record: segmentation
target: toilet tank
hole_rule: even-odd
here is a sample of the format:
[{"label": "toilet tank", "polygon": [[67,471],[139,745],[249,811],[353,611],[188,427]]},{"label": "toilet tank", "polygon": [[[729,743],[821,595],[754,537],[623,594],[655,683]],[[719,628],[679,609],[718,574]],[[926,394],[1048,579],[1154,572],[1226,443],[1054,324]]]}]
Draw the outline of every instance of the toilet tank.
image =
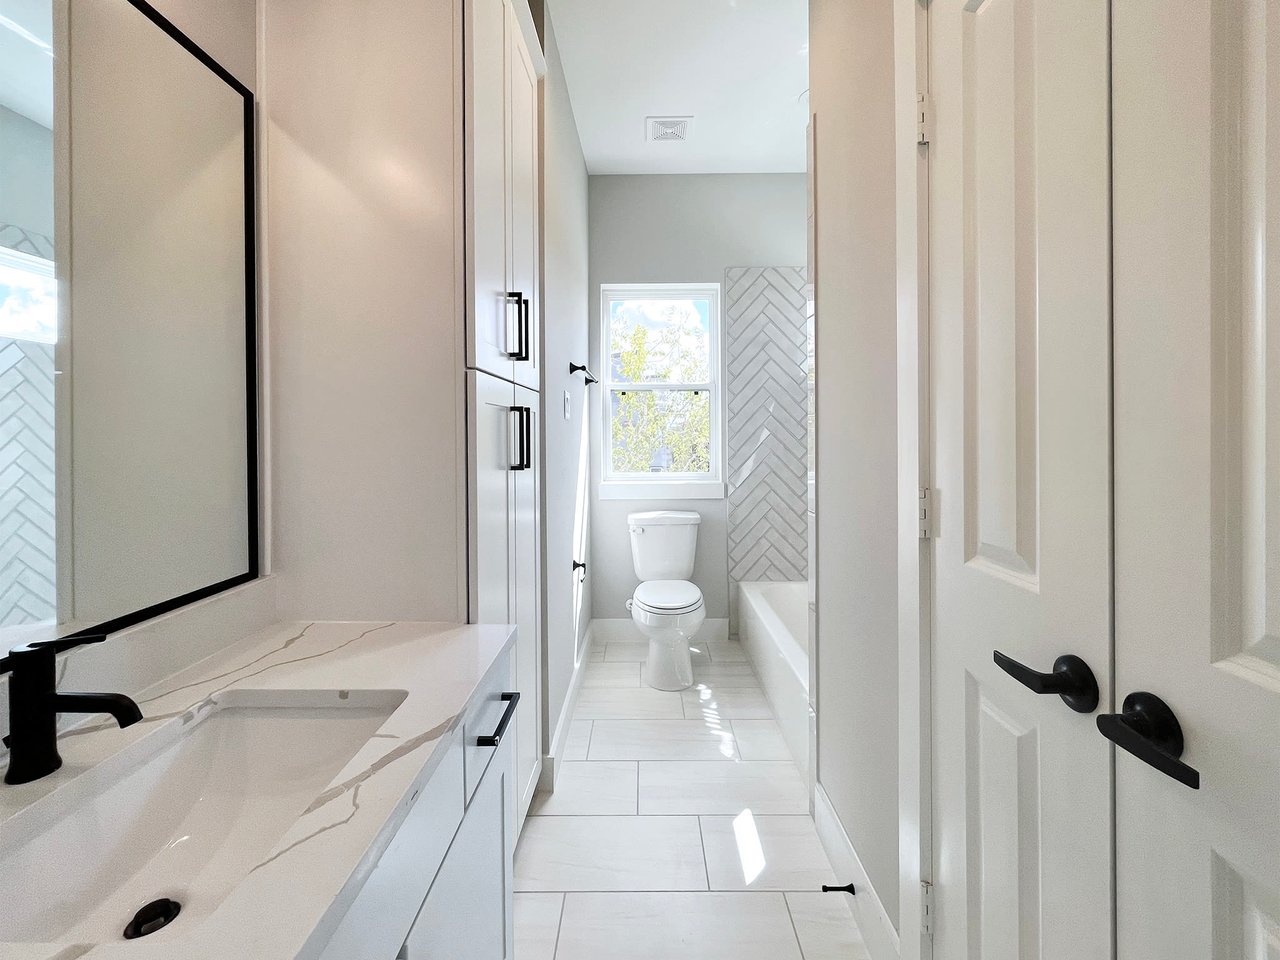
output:
[{"label": "toilet tank", "polygon": [[635,573],[641,581],[662,580],[689,580],[693,573],[698,526],[702,518],[695,512],[671,511],[654,511],[628,514]]}]

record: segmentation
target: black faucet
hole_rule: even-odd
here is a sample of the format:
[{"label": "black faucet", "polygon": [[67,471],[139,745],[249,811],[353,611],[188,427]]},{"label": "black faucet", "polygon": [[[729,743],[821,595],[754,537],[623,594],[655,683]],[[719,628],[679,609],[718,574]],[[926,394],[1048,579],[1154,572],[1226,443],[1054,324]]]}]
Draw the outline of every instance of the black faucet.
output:
[{"label": "black faucet", "polygon": [[57,716],[62,713],[108,713],[124,728],[144,718],[136,703],[125,695],[106,693],[59,693],[56,689],[56,654],[82,644],[100,642],[106,637],[95,634],[27,644],[13,648],[0,662],[0,673],[10,672],[9,696],[10,732],[2,741],[10,748],[9,766],[4,778],[7,784],[25,784],[41,778],[59,769],[63,763],[57,748]]}]

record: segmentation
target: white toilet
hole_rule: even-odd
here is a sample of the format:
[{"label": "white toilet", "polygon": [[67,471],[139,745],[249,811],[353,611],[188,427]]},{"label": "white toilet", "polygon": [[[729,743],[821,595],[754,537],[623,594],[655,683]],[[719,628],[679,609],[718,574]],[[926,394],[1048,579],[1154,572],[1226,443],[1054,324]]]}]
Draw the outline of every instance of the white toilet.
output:
[{"label": "white toilet", "polygon": [[705,620],[704,602],[700,589],[689,580],[693,573],[698,529],[701,519],[697,512],[655,511],[628,515],[635,573],[642,581],[627,604],[634,621],[650,642],[645,679],[650,687],[662,690],[681,690],[693,685],[693,676],[689,642]]}]

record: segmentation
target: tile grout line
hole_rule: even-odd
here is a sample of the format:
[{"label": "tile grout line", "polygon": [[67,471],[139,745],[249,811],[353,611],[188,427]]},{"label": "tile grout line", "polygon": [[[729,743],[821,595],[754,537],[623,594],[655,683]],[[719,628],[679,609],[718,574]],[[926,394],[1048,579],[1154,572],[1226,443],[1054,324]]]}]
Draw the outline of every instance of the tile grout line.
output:
[{"label": "tile grout line", "polygon": [[702,855],[704,866],[704,875],[706,879],[707,887],[707,891],[711,892],[709,873],[709,864],[706,852],[705,841],[702,826],[702,816],[698,815],[698,825]]},{"label": "tile grout line", "polygon": [[568,894],[568,892],[561,892],[561,905],[557,923],[556,937],[554,942],[551,960],[556,960],[558,953],[563,926],[563,923]]},{"label": "tile grout line", "polygon": [[801,960],[805,960],[805,952],[802,941],[799,936],[798,931],[791,908],[791,904],[786,890],[782,894],[784,903],[788,916]]}]

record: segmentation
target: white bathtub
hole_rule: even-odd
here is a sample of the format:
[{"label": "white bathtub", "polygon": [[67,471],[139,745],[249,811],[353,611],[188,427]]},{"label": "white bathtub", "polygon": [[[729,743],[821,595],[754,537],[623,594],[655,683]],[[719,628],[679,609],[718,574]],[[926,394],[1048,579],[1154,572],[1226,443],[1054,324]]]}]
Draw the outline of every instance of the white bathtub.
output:
[{"label": "white bathtub", "polygon": [[807,777],[810,749],[809,692],[809,634],[808,585],[804,583],[769,582],[739,583],[739,635],[771,703],[784,739],[803,776]]}]

